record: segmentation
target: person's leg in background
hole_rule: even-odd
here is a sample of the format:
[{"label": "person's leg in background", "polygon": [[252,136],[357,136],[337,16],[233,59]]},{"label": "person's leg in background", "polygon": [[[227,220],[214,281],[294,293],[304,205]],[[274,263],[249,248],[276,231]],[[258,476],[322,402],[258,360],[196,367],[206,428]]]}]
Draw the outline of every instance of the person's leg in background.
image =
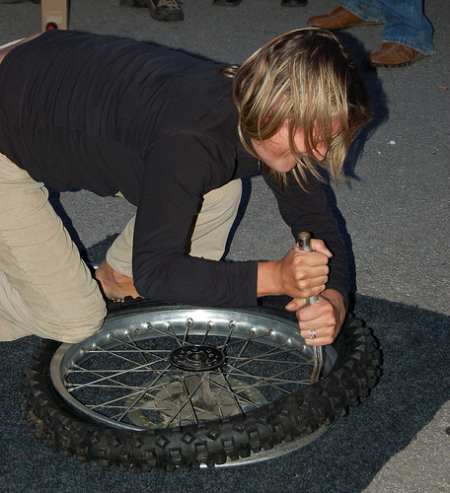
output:
[{"label": "person's leg in background", "polygon": [[[242,193],[242,183],[240,179],[234,180],[223,186],[205,194],[202,206],[193,229],[189,255],[214,260],[219,260],[223,257],[229,234],[237,215]],[[106,255],[106,264],[101,265],[103,276],[114,275],[108,270],[108,266],[114,270],[115,281],[122,282],[126,285],[127,279],[132,280],[132,248],[134,228],[134,216],[111,246]],[[103,277],[107,283],[107,278]],[[131,288],[130,284],[127,289]]]},{"label": "person's leg in background", "polygon": [[370,53],[370,60],[373,65],[377,66],[394,67],[408,65],[432,53],[433,48],[432,39],[432,26],[423,13],[423,0],[340,0],[340,5],[329,14],[311,17],[307,22],[311,26],[334,30],[343,29],[355,26],[365,26],[379,24],[384,24],[382,47]]},{"label": "person's leg in background", "polygon": [[56,214],[48,201],[48,192],[44,185],[33,180],[28,174],[0,153],[0,201],[2,208],[0,221],[0,340],[12,340],[31,334],[64,342],[79,342],[101,328],[107,310],[98,285],[81,259],[78,250],[71,240],[61,220]]},{"label": "person's leg in background", "polygon": [[376,0],[382,9],[384,15],[383,44],[381,49],[371,53],[371,60],[374,65],[383,65],[387,66],[411,63],[424,56],[433,54],[433,29],[431,23],[426,17],[423,10],[423,0]]},{"label": "person's leg in background", "polygon": [[41,27],[42,31],[47,31],[53,29],[67,29],[69,22],[69,0],[41,0]]},{"label": "person's leg in background", "polygon": [[307,24],[314,27],[332,30],[344,29],[360,25],[365,26],[383,24],[385,19],[384,18],[383,11],[377,3],[373,0],[341,0],[336,8],[327,14],[314,16],[308,19]]}]

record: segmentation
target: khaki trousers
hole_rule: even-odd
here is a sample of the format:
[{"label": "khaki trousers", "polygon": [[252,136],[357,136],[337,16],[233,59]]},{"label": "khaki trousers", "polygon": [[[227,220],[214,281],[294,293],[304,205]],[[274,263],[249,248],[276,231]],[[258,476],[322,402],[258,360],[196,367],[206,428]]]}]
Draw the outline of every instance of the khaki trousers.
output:
[{"label": "khaki trousers", "polygon": [[[0,153],[0,341],[14,340],[31,334],[64,342],[79,342],[100,328],[106,314],[105,304],[99,289],[88,268],[82,260],[66,229],[48,201],[48,191],[44,185],[33,180],[28,174]],[[218,260],[222,257],[229,233],[237,213],[241,195],[241,180],[236,180],[206,194],[195,225],[191,241],[191,255]],[[134,217],[115,241],[107,253],[107,261],[118,271],[132,277],[132,242],[134,223]]]}]

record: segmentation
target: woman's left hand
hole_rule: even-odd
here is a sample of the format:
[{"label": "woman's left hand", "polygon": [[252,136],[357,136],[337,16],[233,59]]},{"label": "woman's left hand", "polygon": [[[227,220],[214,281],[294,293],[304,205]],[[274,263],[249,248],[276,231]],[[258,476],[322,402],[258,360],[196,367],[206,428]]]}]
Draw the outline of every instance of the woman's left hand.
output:
[{"label": "woman's left hand", "polygon": [[325,289],[320,295],[318,301],[311,305],[307,305],[305,299],[299,298],[293,299],[285,308],[289,311],[295,311],[298,321],[301,335],[305,340],[305,344],[313,346],[320,346],[333,343],[340,331],[346,315],[346,309],[343,296],[337,291],[333,289]]},{"label": "woman's left hand", "polygon": [[138,298],[140,296],[135,287],[132,278],[120,273],[112,268],[105,259],[95,271],[95,277],[100,284],[104,295],[113,301],[121,301],[127,297]]}]

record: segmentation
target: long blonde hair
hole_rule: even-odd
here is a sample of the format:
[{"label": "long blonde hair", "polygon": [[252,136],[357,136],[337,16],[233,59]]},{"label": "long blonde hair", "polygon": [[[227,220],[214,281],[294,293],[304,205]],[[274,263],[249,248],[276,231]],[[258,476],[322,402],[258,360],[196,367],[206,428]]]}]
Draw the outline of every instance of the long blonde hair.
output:
[{"label": "long blonde hair", "polygon": [[[336,36],[329,31],[315,28],[304,28],[291,31],[276,37],[256,51],[241,66],[228,66],[222,73],[233,78],[233,100],[238,112],[238,131],[243,145],[249,152],[257,157],[250,140],[265,140],[274,135],[284,122],[288,121],[290,148],[298,160],[294,173],[300,184],[304,183],[307,169],[318,177],[317,162],[313,157],[313,151],[319,143],[324,143],[328,149],[324,162],[333,178],[339,177],[342,172],[343,163],[349,147],[358,129],[370,119],[370,111],[367,94],[357,72]],[[295,144],[294,137],[297,129],[304,130],[306,153],[299,152]],[[337,122],[338,134],[332,133]],[[284,181],[285,175],[279,177]]]}]

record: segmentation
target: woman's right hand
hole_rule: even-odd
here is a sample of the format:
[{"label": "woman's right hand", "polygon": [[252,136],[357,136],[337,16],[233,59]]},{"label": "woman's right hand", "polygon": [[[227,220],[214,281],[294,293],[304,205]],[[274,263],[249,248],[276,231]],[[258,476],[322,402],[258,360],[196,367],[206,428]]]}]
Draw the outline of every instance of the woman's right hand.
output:
[{"label": "woman's right hand", "polygon": [[332,255],[322,240],[311,240],[311,247],[312,251],[306,252],[296,246],[290,250],[283,258],[277,261],[258,262],[258,277],[257,296],[278,295],[285,295],[295,298],[305,298],[318,295],[325,290],[329,271],[328,263]]}]

